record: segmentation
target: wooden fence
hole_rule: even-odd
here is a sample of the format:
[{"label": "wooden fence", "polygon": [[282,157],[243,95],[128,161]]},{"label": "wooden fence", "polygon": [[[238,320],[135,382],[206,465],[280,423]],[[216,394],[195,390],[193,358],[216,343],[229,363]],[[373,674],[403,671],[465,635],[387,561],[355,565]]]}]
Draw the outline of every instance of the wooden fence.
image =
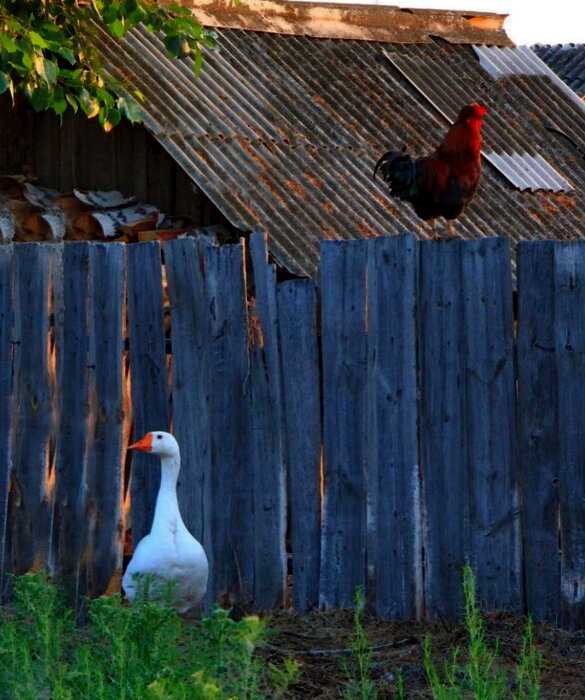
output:
[{"label": "wooden fence", "polygon": [[[290,594],[296,608],[350,606],[355,586],[362,584],[380,616],[401,618],[453,616],[461,610],[461,568],[467,560],[476,572],[480,599],[486,607],[522,611],[571,627],[585,624],[585,243],[521,243],[517,256],[518,312],[514,320],[510,250],[505,239],[420,243],[410,236],[324,243],[318,284],[304,278],[278,282],[261,234],[251,236],[248,267],[245,244],[217,247],[203,237],[165,243],[163,269],[159,244],[18,244],[0,249],[0,572],[20,572],[47,566],[76,596],[116,589],[128,526],[135,542],[149,530],[160,474],[155,458],[125,452],[130,440],[150,429],[173,428],[183,452],[179,496],[186,523],[208,552],[212,569],[208,600],[239,601],[263,610],[281,604]],[[163,270],[170,300],[172,356],[165,340]]]}]

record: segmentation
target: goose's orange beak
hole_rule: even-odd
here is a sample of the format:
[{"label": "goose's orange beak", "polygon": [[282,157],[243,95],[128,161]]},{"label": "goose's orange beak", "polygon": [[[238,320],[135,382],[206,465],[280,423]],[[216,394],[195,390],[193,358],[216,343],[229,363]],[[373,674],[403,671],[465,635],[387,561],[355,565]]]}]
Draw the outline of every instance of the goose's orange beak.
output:
[{"label": "goose's orange beak", "polygon": [[129,449],[134,449],[145,452],[150,452],[152,449],[152,433],[148,432],[143,438],[129,446]]}]

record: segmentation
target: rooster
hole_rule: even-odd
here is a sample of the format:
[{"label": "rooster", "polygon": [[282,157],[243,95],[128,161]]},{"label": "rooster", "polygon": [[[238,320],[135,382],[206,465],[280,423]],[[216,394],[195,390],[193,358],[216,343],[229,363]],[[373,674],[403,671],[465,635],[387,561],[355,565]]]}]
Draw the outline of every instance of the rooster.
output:
[{"label": "rooster", "polygon": [[434,220],[441,216],[450,221],[458,217],[473,197],[478,184],[481,172],[481,128],[487,109],[479,104],[471,104],[462,108],[456,121],[449,129],[442,142],[432,155],[414,159],[408,153],[391,151],[384,154],[378,161],[374,170],[374,179],[379,169],[383,179],[389,186],[391,196],[411,203],[417,215],[423,220],[432,220],[434,229]]}]

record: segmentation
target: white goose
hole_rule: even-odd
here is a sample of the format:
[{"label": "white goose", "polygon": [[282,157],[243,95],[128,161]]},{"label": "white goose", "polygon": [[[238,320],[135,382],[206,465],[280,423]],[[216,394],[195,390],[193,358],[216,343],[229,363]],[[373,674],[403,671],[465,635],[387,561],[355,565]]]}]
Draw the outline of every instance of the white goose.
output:
[{"label": "white goose", "polygon": [[161,479],[151,531],[139,542],[129,563],[121,583],[127,597],[131,602],[136,597],[138,584],[137,575],[151,575],[161,579],[174,582],[175,605],[179,612],[185,612],[195,606],[203,597],[206,591],[208,575],[208,562],[204,549],[186,528],[179,510],[176,487],[180,468],[180,451],[177,441],[171,434],[160,431],[146,433],[142,439],[130,446],[130,448],[157,455],[161,457]]}]

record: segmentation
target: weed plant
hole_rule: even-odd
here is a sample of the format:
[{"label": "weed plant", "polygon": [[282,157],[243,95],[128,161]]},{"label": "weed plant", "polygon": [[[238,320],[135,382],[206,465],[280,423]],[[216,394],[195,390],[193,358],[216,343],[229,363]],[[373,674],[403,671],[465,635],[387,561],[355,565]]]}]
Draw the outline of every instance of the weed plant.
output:
[{"label": "weed plant", "polygon": [[431,656],[431,639],[427,635],[423,647],[424,665],[433,700],[539,700],[540,692],[541,654],[535,649],[532,622],[528,620],[523,637],[523,642],[515,673],[515,682],[511,682],[509,675],[498,663],[498,646],[491,648],[485,638],[485,622],[479,609],[477,601],[475,577],[470,567],[466,566],[463,572],[463,586],[465,606],[464,620],[468,638],[466,661],[462,663],[460,650],[456,647],[452,652],[450,661],[445,664],[442,673],[438,670]]},{"label": "weed plant", "polygon": [[378,693],[375,682],[371,679],[371,665],[372,649],[362,622],[365,605],[365,598],[363,587],[356,588],[354,597],[353,632],[351,643],[351,662],[343,665],[347,678],[347,683],[343,693],[344,700],[378,700]]},{"label": "weed plant", "polygon": [[88,624],[82,628],[75,626],[73,613],[63,602],[57,589],[43,574],[28,574],[14,579],[14,604],[2,611],[0,619],[0,700],[203,700],[280,700],[298,676],[298,666],[290,659],[280,666],[263,664],[254,653],[266,635],[265,623],[254,615],[235,622],[224,609],[216,608],[198,624],[186,624],[169,604],[149,601],[148,595],[142,596],[131,606],[125,605],[120,595],[99,598],[88,602]]}]

